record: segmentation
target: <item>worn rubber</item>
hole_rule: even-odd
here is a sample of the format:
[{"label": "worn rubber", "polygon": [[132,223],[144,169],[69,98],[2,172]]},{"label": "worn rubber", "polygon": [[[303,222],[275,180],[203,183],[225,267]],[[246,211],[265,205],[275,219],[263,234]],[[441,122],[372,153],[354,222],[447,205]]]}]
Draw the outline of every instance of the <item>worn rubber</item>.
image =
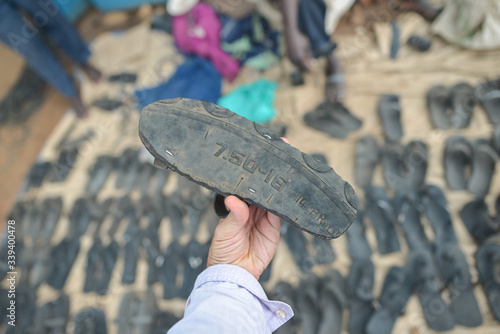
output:
[{"label": "worn rubber", "polygon": [[251,204],[267,210],[277,215],[301,229],[317,236],[328,239],[337,238],[343,234],[355,219],[359,201],[352,187],[333,171],[331,167],[298,150],[287,144],[276,135],[264,127],[248,120],[212,103],[190,99],[177,98],[155,102],[145,107],[142,111],[139,128],[139,135],[144,145],[155,158],[155,165],[170,169],[207,188],[225,196],[233,194]]}]

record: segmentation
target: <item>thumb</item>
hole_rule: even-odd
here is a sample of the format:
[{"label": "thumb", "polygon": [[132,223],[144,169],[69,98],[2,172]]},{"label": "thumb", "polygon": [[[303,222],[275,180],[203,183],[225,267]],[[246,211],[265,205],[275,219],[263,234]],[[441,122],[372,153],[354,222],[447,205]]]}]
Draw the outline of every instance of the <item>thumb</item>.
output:
[{"label": "thumb", "polygon": [[249,208],[246,203],[241,200],[235,196],[228,196],[225,200],[225,204],[230,212],[228,216],[220,221],[217,227],[218,232],[222,233],[225,235],[230,235],[235,234],[243,228],[247,222],[249,217]]}]

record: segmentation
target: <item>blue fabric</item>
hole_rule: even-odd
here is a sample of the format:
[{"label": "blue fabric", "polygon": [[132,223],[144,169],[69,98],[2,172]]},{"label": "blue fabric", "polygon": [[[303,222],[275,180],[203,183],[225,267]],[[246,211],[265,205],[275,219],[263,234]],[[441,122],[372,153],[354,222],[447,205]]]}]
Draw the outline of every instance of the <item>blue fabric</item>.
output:
[{"label": "blue fabric", "polygon": [[72,1],[64,0],[55,0],[62,12],[65,17],[72,22],[78,19],[89,7],[89,3],[85,0],[70,0]]},{"label": "blue fabric", "polygon": [[319,57],[329,53],[335,48],[336,44],[330,41],[330,38],[325,31],[325,20],[326,6],[323,0],[299,0],[298,24],[300,29],[308,38],[310,42],[311,48],[315,57]]},{"label": "blue fabric", "polygon": [[166,0],[89,0],[89,2],[93,4],[96,8],[102,11],[114,11],[131,9],[139,7],[144,4],[165,4]]},{"label": "blue fabric", "polygon": [[171,76],[169,80],[156,86],[140,90],[136,90],[134,94],[138,102],[140,109],[151,103],[161,100],[170,98],[181,97],[203,100],[216,103],[221,93],[222,79],[219,73],[208,60],[203,59],[199,57],[188,57],[185,62],[178,67],[175,73]]},{"label": "blue fabric", "polygon": [[[79,63],[85,63],[90,56],[90,51],[74,27],[62,14],[58,6],[51,0],[42,0],[38,1],[28,0],[6,0],[0,3],[0,40],[15,51],[23,56],[30,67],[51,85],[70,98],[76,96],[76,89],[71,79],[38,34],[44,34],[56,43],[70,58]],[[24,10],[33,21],[35,26],[29,24],[20,14],[20,10]]]},{"label": "blue fabric", "polygon": [[240,85],[228,94],[219,99],[218,104],[252,121],[259,123],[267,123],[275,116],[276,112],[274,107],[275,91],[278,85],[276,82],[271,81],[264,79],[260,79],[251,83]]},{"label": "blue fabric", "polygon": [[[243,63],[247,60],[266,51],[270,51],[280,58],[279,47],[279,34],[277,31],[273,30],[269,23],[264,18],[251,15],[241,20],[237,20],[225,15],[220,15],[220,20],[222,25],[221,34],[221,43],[232,43],[244,37],[249,37],[251,44],[251,49],[238,58]],[[254,19],[257,19],[262,29],[263,36],[263,40],[259,40],[259,38],[254,31]]]},{"label": "blue fabric", "polygon": [[282,302],[269,300],[257,280],[246,270],[235,265],[221,264],[206,268],[198,277],[193,290],[187,302],[184,317],[173,327],[169,330],[168,334],[193,333],[216,334],[235,333],[270,334],[294,316],[293,312],[290,306]]}]

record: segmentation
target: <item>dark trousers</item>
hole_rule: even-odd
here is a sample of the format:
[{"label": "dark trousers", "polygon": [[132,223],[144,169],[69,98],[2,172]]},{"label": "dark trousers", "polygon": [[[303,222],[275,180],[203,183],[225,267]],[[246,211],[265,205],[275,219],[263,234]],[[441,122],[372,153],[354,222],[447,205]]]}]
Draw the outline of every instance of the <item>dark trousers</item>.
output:
[{"label": "dark trousers", "polygon": [[[45,44],[40,36],[40,33],[54,41],[72,60],[78,63],[86,63],[90,55],[90,51],[74,27],[61,13],[58,6],[51,0],[0,0],[0,41],[6,44],[24,57],[29,66],[51,85],[70,98],[76,96],[76,89],[73,82],[56,58]],[[31,19],[32,24],[21,14],[21,10]]]},{"label": "dark trousers", "polygon": [[336,45],[325,32],[325,20],[326,6],[323,0],[300,0],[299,5],[299,10],[298,19],[299,29],[308,37],[314,57],[316,58],[327,55],[335,49]]}]

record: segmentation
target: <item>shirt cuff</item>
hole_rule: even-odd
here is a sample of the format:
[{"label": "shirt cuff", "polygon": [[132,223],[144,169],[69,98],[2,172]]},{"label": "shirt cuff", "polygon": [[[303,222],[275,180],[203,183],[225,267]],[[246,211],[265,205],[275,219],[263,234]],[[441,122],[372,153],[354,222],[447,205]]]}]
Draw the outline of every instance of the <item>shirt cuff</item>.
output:
[{"label": "shirt cuff", "polygon": [[258,299],[261,304],[267,320],[267,326],[270,331],[273,332],[289,320],[294,314],[292,309],[288,304],[278,301],[270,301],[267,297],[260,283],[246,270],[236,265],[226,264],[218,264],[210,267],[204,270],[198,277],[195,283],[193,291],[199,288],[203,285],[210,282],[224,282],[236,284],[245,289]]}]

